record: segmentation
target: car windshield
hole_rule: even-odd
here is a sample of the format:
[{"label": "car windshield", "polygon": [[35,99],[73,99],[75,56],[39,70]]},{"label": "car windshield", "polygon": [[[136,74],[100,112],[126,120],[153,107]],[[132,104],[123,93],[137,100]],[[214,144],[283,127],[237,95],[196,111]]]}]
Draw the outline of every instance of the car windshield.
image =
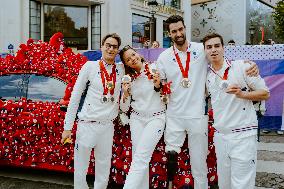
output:
[{"label": "car windshield", "polygon": [[0,98],[9,100],[7,99],[17,100],[22,97],[36,101],[59,101],[64,95],[66,84],[63,82],[54,78],[50,77],[41,76],[33,74],[19,74],[17,75],[6,75],[0,77]]}]

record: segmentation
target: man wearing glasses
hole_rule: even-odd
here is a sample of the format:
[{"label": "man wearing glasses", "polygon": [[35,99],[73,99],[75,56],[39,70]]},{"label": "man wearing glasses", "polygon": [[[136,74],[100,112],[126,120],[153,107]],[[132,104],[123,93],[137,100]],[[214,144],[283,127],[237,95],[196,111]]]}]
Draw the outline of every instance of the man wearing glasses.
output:
[{"label": "man wearing glasses", "polygon": [[73,90],[67,111],[64,123],[64,129],[61,142],[64,143],[66,139],[71,139],[71,132],[76,116],[81,97],[85,89],[88,88],[85,100],[82,109],[78,114],[78,123],[74,153],[74,189],[87,189],[89,188],[86,181],[86,176],[88,169],[92,148],[94,148],[95,158],[95,173],[96,173],[94,185],[94,189],[106,189],[107,187],[111,165],[112,149],[114,130],[113,120],[117,117],[118,113],[119,99],[121,79],[124,74],[124,69],[123,64],[119,63],[120,64],[115,63],[115,58],[118,52],[121,41],[120,37],[116,33],[107,35],[103,38],[101,47],[102,57],[99,61],[87,61],[80,71]]}]

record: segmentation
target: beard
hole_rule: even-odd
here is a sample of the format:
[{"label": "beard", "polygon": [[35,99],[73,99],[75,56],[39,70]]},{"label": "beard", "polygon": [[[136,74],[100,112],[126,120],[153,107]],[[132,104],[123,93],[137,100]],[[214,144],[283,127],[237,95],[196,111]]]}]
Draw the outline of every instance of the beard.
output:
[{"label": "beard", "polygon": [[[175,37],[173,40],[173,41],[176,45],[181,46],[185,43],[186,39],[186,37],[187,36],[183,35],[179,37]],[[182,39],[182,40],[179,39],[183,38]]]}]

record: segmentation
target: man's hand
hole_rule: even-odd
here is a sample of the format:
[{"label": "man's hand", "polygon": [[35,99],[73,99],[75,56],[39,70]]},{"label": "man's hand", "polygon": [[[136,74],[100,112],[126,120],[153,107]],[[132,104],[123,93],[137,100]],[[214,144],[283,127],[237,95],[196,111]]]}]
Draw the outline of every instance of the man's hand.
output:
[{"label": "man's hand", "polygon": [[247,60],[245,60],[245,63],[248,63],[252,66],[246,70],[246,74],[251,77],[257,77],[259,74],[259,70],[257,64],[255,62]]},{"label": "man's hand", "polygon": [[237,98],[238,97],[239,98],[243,98],[244,94],[244,91],[242,91],[240,86],[236,84],[231,84],[233,85],[229,85],[226,91],[226,93],[231,94],[235,94]]},{"label": "man's hand", "polygon": [[156,88],[160,88],[161,79],[160,78],[160,73],[156,71],[156,72],[152,74],[153,76],[153,81],[154,85]]},{"label": "man's hand", "polygon": [[62,143],[63,145],[66,139],[67,141],[67,139],[71,141],[72,141],[71,138],[71,134],[72,136],[71,130],[64,130],[62,134],[61,144]]}]

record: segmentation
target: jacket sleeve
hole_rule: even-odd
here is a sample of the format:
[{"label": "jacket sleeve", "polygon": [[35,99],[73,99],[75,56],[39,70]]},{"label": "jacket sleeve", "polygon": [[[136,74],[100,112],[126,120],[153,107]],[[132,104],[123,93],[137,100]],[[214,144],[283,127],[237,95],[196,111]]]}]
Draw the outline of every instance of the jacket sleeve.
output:
[{"label": "jacket sleeve", "polygon": [[75,120],[78,109],[82,94],[86,88],[87,83],[89,79],[90,67],[90,63],[88,62],[84,64],[80,71],[72,92],[70,100],[65,118],[64,125],[64,130],[72,130],[73,125]]},{"label": "jacket sleeve", "polygon": [[242,74],[244,75],[245,81],[248,86],[251,90],[258,90],[260,89],[265,90],[269,92],[269,90],[265,83],[264,79],[259,75],[256,77],[251,77],[246,74],[246,70],[250,67],[250,64],[248,63],[244,63],[240,65],[242,69],[241,69],[243,73]]}]

